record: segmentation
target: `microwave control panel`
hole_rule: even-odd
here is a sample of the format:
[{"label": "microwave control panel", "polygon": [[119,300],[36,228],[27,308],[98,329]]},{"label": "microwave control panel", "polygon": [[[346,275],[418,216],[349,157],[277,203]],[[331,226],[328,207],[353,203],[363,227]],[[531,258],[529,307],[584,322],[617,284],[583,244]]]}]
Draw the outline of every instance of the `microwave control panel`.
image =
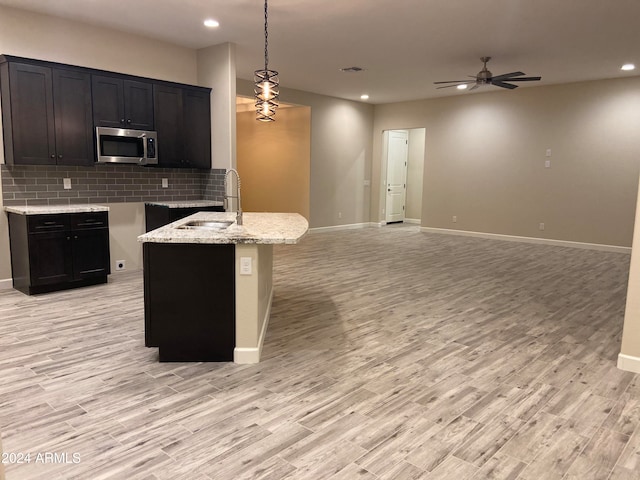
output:
[{"label": "microwave control panel", "polygon": [[147,138],[147,158],[156,158],[156,146],[155,139],[153,138]]}]

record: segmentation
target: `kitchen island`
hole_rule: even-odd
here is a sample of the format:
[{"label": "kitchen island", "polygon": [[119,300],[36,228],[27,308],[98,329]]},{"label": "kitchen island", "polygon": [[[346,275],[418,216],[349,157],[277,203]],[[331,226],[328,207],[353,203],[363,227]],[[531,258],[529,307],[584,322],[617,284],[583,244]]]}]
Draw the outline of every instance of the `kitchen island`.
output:
[{"label": "kitchen island", "polygon": [[244,213],[242,225],[237,224],[235,212],[200,212],[142,235],[138,239],[143,245],[145,319],[145,345],[159,348],[159,361],[233,361],[237,363],[258,363],[268,324],[273,293],[272,270],[274,244],[297,244],[308,230],[308,223],[301,215],[292,213]]}]

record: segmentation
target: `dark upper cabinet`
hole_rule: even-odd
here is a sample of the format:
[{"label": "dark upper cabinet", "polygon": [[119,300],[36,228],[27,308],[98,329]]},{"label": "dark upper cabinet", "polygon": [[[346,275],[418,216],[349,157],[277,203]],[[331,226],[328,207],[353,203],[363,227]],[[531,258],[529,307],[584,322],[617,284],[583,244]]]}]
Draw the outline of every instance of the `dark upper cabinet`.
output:
[{"label": "dark upper cabinet", "polygon": [[160,85],[155,84],[154,87],[154,106],[155,112],[156,130],[158,134],[158,166],[163,167],[181,167],[185,164],[184,141],[184,118],[183,97],[181,88]]},{"label": "dark upper cabinet", "polygon": [[119,128],[128,128],[142,130],[154,130],[153,93],[152,84],[144,82],[109,76],[92,75],[93,105],[93,117],[95,126]]},{"label": "dark upper cabinet", "polygon": [[54,116],[57,163],[65,165],[93,165],[95,161],[94,146],[94,139],[92,119],[90,75],[82,72],[59,69],[53,69],[53,88]]},{"label": "dark upper cabinet", "polygon": [[0,83],[3,105],[3,125],[6,162],[10,164],[53,165],[92,165],[94,161],[94,150],[91,108],[91,90],[90,75],[83,72],[28,64],[7,62],[0,65]]},{"label": "dark upper cabinet", "polygon": [[158,167],[182,167],[206,169],[211,168],[211,128],[210,105],[210,89],[203,89],[174,87],[160,84],[154,84],[154,108],[156,128],[158,135]]},{"label": "dark upper cabinet", "polygon": [[184,110],[184,131],[186,159],[192,168],[211,169],[211,117],[210,92],[208,91],[185,89],[183,98]]}]

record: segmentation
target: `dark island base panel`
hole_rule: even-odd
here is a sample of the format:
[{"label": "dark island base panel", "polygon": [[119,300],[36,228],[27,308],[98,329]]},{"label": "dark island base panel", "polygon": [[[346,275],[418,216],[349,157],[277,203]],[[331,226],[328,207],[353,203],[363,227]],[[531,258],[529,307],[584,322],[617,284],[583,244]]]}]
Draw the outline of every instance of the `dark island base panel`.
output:
[{"label": "dark island base panel", "polygon": [[235,245],[217,245],[145,243],[143,247],[144,273],[145,332],[145,345],[149,347],[159,347],[159,361],[167,362],[233,361],[235,342]]},{"label": "dark island base panel", "polygon": [[100,284],[108,283],[108,277],[106,276],[93,278],[77,281],[45,285],[34,286],[22,285],[14,285],[14,288],[28,295],[41,294],[70,289],[95,285]]}]

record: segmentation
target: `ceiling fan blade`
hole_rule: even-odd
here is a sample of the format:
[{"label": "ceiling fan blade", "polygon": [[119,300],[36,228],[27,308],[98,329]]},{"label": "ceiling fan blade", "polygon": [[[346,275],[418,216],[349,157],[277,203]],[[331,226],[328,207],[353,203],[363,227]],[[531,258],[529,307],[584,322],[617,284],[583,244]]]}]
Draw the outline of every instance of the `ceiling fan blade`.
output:
[{"label": "ceiling fan blade", "polygon": [[476,82],[472,87],[467,90],[474,90],[478,88],[479,86],[478,82],[477,84]]},{"label": "ceiling fan blade", "polygon": [[432,82],[435,84],[454,83],[469,83],[469,81],[467,80],[457,80],[453,81],[442,81]]},{"label": "ceiling fan blade", "polygon": [[455,85],[448,85],[436,87],[436,89],[440,89],[447,88],[457,87],[459,85],[453,84]]},{"label": "ceiling fan blade", "polygon": [[503,74],[492,77],[495,80],[501,81],[504,80],[509,80],[511,76],[512,77],[522,76],[526,74],[522,72],[510,72],[512,73]]},{"label": "ceiling fan blade", "polygon": [[511,82],[516,81],[537,81],[541,80],[541,77],[539,76],[535,77],[529,77],[513,78],[505,79]]},{"label": "ceiling fan blade", "polygon": [[499,81],[496,81],[492,80],[491,84],[500,87],[510,89],[514,89],[518,87],[519,86],[515,85],[512,84]]}]

